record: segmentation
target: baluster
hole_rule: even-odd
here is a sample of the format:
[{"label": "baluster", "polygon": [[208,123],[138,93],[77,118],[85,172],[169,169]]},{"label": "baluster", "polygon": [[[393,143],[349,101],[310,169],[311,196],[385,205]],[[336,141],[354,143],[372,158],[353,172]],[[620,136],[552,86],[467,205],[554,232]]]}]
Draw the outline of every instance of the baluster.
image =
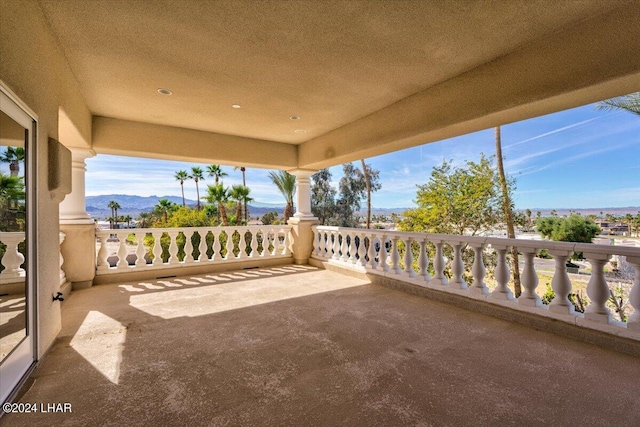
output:
[{"label": "baluster", "polygon": [[272,252],[274,256],[279,254],[280,239],[279,234],[280,234],[280,230],[274,229],[273,238],[273,248],[274,248]]},{"label": "baluster", "polygon": [[276,255],[280,255],[282,251],[281,248],[280,238],[280,234],[281,230],[277,229],[278,230],[274,230],[274,244],[273,242],[274,247],[273,254]]},{"label": "baluster", "polygon": [[26,271],[20,266],[24,263],[25,259],[23,254],[19,252],[19,244],[25,240],[25,232],[4,232],[0,234],[0,241],[6,245],[5,252],[2,258],[1,262],[5,269],[0,274],[3,279],[16,278],[22,278],[26,276]]},{"label": "baluster", "polygon": [[322,257],[325,259],[330,259],[332,255],[333,248],[332,237],[332,233],[329,231],[323,231],[321,244],[323,249],[321,253]]},{"label": "baluster", "polygon": [[227,236],[227,240],[226,245],[227,253],[225,259],[228,260],[235,258],[235,254],[233,252],[234,247],[235,249],[235,245],[233,241],[233,234],[234,234],[232,229],[228,229],[230,230],[226,232]]},{"label": "baluster", "polygon": [[272,254],[275,256],[280,254],[281,253],[280,244],[280,230],[278,229],[274,229],[273,239],[273,244],[274,250],[273,248]]},{"label": "baluster", "polygon": [[103,234],[102,235],[98,235],[99,245],[97,260],[97,270],[99,271],[108,270],[110,266],[108,262],[108,253],[106,245],[107,235]]},{"label": "baluster", "polygon": [[420,246],[420,252],[418,261],[419,269],[419,275],[423,277],[424,281],[427,282],[431,279],[428,269],[429,262],[427,250],[427,240],[428,239],[424,238],[419,242]]},{"label": "baluster", "polygon": [[393,244],[391,260],[392,264],[392,271],[396,274],[401,274],[401,269],[399,264],[400,258],[398,246],[399,237],[397,235],[393,237],[392,242]]},{"label": "baluster", "polygon": [[319,256],[320,246],[319,240],[320,232],[314,227],[312,227],[312,255]]},{"label": "baluster", "polygon": [[609,308],[605,305],[610,296],[610,292],[604,274],[603,266],[609,261],[610,255],[606,254],[591,253],[586,251],[582,253],[592,266],[592,273],[587,285],[587,294],[592,303],[586,307],[584,315],[585,319],[600,323],[608,323],[613,319]]},{"label": "baluster", "polygon": [[200,241],[198,249],[199,249],[200,254],[198,260],[200,263],[208,261],[207,249],[207,240],[208,230],[206,229],[201,229],[199,232],[200,237]]},{"label": "baluster", "polygon": [[222,249],[220,241],[220,238],[221,232],[219,228],[217,234],[212,229],[212,234],[214,238],[214,241],[212,247],[213,251],[211,259],[213,261],[217,261],[221,259],[222,259],[222,257],[221,253]]},{"label": "baluster", "polygon": [[342,240],[341,244],[341,248],[340,261],[347,261],[348,259],[348,249],[347,238],[348,234],[346,231],[342,231],[341,234]]},{"label": "baluster", "polygon": [[444,274],[445,264],[445,260],[443,254],[443,242],[440,240],[433,240],[434,245],[436,250],[435,258],[433,262],[435,271],[434,277],[430,280],[429,285],[440,285],[444,286],[448,285],[448,280]]},{"label": "baluster", "polygon": [[146,232],[136,231],[134,234],[137,240],[137,245],[136,254],[137,258],[135,264],[136,267],[146,266],[145,253],[146,255],[146,249],[144,245],[144,239],[146,236]]},{"label": "baluster", "polygon": [[359,233],[358,237],[359,237],[358,247],[357,252],[358,264],[363,267],[366,267],[367,262],[366,257],[366,247],[365,240],[366,242],[366,237],[364,233]]},{"label": "baluster", "polygon": [[324,259],[329,259],[332,257],[333,253],[333,237],[332,232],[328,231],[324,231],[323,233],[322,240],[322,246],[325,250],[321,253]]},{"label": "baluster", "polygon": [[317,255],[321,258],[325,259],[326,257],[326,235],[324,230],[320,230],[318,233],[318,240],[314,240],[314,241],[317,246]]},{"label": "baluster", "polygon": [[273,251],[269,249],[272,244],[272,236],[273,230],[270,226],[266,231],[264,235],[264,242],[263,244],[264,248],[263,252],[265,256],[271,256]]},{"label": "baluster", "polygon": [[514,300],[514,295],[508,287],[508,284],[510,276],[508,265],[506,258],[507,251],[509,247],[505,245],[491,245],[497,254],[497,264],[495,272],[495,277],[497,282],[497,286],[491,294],[491,298],[503,300]]},{"label": "baluster", "polygon": [[450,244],[454,251],[454,256],[452,264],[453,279],[451,283],[457,285],[461,289],[469,289],[463,277],[464,267],[464,262],[462,258],[462,251],[461,253],[462,243],[460,242],[454,242]]},{"label": "baluster", "polygon": [[59,280],[60,285],[62,285],[67,282],[66,281],[66,275],[62,267],[64,263],[64,259],[62,254],[61,247],[66,237],[65,233],[61,232],[59,234],[59,248],[60,246],[59,255],[59,274],[60,282]]},{"label": "baluster", "polygon": [[194,230],[183,230],[183,234],[185,238],[185,244],[184,248],[185,256],[182,263],[193,263],[195,260],[193,256],[193,249],[194,251],[192,240],[194,234]]},{"label": "baluster", "polygon": [[177,230],[173,230],[166,232],[169,236],[170,240],[169,252],[170,256],[167,264],[178,264],[179,262],[177,254],[178,254],[177,235],[178,237],[179,231]]},{"label": "baluster", "polygon": [[333,254],[330,259],[339,260],[340,256],[340,241],[338,231],[333,230],[331,233],[332,233],[333,239]]},{"label": "baluster", "polygon": [[634,269],[635,273],[633,286],[630,293],[629,300],[630,305],[634,308],[634,313],[629,318],[627,322],[627,328],[637,331],[640,331],[640,256],[628,257],[627,255],[626,260]]},{"label": "baluster", "polygon": [[555,269],[551,284],[552,288],[556,295],[549,305],[549,311],[567,314],[575,314],[575,307],[568,297],[572,287],[571,282],[566,270],[566,261],[573,252],[572,250],[553,249],[548,251],[555,261]]},{"label": "baluster", "polygon": [[259,257],[260,255],[258,252],[258,234],[260,231],[259,229],[255,229],[250,232],[251,238],[250,244],[251,250],[251,252],[250,257],[255,258]]},{"label": "baluster", "polygon": [[369,238],[369,244],[367,250],[368,264],[371,269],[376,270],[378,265],[376,261],[376,252],[375,248],[376,242],[376,237],[375,233],[372,233]]},{"label": "baluster", "polygon": [[521,281],[523,289],[522,295],[518,298],[518,303],[525,306],[538,307],[542,307],[543,305],[539,296],[537,295],[536,290],[538,286],[538,277],[535,270],[534,263],[534,258],[538,250],[537,248],[528,248],[524,247],[519,249],[523,254],[524,260],[524,264]]},{"label": "baluster", "polygon": [[416,276],[415,272],[413,268],[413,259],[414,259],[412,251],[412,245],[413,241],[414,241],[412,237],[408,237],[404,239],[405,245],[404,261],[405,265],[404,271],[406,276],[410,278],[414,278]]},{"label": "baluster", "polygon": [[289,246],[289,237],[290,229],[283,229],[282,251],[282,255],[287,255],[291,253]]},{"label": "baluster", "polygon": [[491,293],[484,281],[486,270],[483,258],[483,254],[485,246],[485,243],[469,243],[474,252],[474,261],[472,267],[473,283],[469,290],[474,294],[487,295]]},{"label": "baluster", "polygon": [[154,239],[153,253],[154,257],[152,264],[156,266],[163,264],[162,256],[162,252],[161,239],[163,232],[153,232],[152,235]]},{"label": "baluster", "polygon": [[116,265],[118,269],[125,269],[129,267],[127,258],[128,252],[126,245],[126,239],[128,232],[122,233],[124,232],[116,232],[116,235],[119,241],[118,260]]},{"label": "baluster", "polygon": [[238,248],[239,250],[237,258],[239,259],[246,258],[246,249],[247,245],[246,240],[246,229],[239,228],[238,231],[239,239],[238,244]]},{"label": "baluster", "polygon": [[389,266],[387,260],[388,257],[387,246],[386,246],[388,238],[384,233],[381,238],[380,245],[380,264],[379,264],[382,268],[383,272],[388,272],[389,270]]},{"label": "baluster", "polygon": [[348,261],[352,264],[355,264],[357,260],[356,257],[356,252],[357,252],[355,240],[355,234],[354,232],[350,232],[348,233],[349,237],[349,257]]}]

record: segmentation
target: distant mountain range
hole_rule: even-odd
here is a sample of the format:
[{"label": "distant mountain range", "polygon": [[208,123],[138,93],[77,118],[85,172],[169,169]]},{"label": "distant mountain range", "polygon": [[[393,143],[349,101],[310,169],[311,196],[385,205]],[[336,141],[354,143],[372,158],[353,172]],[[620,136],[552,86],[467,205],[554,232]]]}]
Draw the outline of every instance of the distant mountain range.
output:
[{"label": "distant mountain range", "polygon": [[[115,201],[122,207],[118,211],[118,215],[129,215],[135,218],[142,212],[151,212],[161,199],[167,199],[172,202],[182,206],[182,197],[178,196],[138,196],[132,195],[110,194],[110,195],[86,196],[86,209],[92,218],[103,220],[111,215],[111,210],[108,206],[109,202]],[[261,216],[268,212],[276,211],[281,215],[284,209],[284,205],[270,204],[258,202],[254,202],[249,205],[249,214],[252,216]],[[197,205],[197,200],[185,199],[187,205],[193,207]]]},{"label": "distant mountain range", "polygon": [[[121,207],[118,211],[118,215],[130,215],[135,218],[139,213],[151,211],[160,199],[166,199],[179,205],[182,205],[182,198],[178,196],[149,196],[145,197],[130,195],[109,194],[111,195],[87,196],[86,201],[87,212],[95,219],[103,219],[111,215],[111,211],[108,207],[109,202],[113,200],[119,203]],[[575,212],[585,216],[590,215],[611,214],[619,216],[629,213],[634,215],[640,212],[640,206],[618,208],[594,208],[572,209],[560,208],[556,209],[544,208],[530,208],[534,218],[539,210],[542,216],[549,216],[554,209],[558,215],[563,216]],[[254,202],[249,205],[249,216],[261,216],[268,212],[275,211],[282,215],[285,205]],[[400,214],[410,208],[372,208],[372,214],[389,216],[393,213]],[[197,202],[187,198],[186,203],[190,206],[196,206]],[[363,215],[366,213],[362,210],[358,214]],[[525,212],[524,208],[518,211]]]}]

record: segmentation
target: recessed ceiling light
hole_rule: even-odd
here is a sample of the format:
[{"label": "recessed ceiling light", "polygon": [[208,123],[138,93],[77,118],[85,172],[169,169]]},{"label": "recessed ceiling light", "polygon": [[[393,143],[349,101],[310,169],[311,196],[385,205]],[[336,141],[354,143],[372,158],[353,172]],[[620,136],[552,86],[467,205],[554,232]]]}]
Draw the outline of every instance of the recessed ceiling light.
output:
[{"label": "recessed ceiling light", "polygon": [[305,134],[307,131],[303,129],[298,129],[293,132],[300,134]]},{"label": "recessed ceiling light", "polygon": [[241,107],[242,106],[238,104],[234,104],[233,103],[232,108],[236,109],[240,109]]},{"label": "recessed ceiling light", "polygon": [[163,95],[172,95],[172,91],[163,88],[159,88],[158,90],[157,88],[157,92]]},{"label": "recessed ceiling light", "polygon": [[296,115],[293,115],[289,118],[292,120],[299,120],[300,118],[300,117]]}]

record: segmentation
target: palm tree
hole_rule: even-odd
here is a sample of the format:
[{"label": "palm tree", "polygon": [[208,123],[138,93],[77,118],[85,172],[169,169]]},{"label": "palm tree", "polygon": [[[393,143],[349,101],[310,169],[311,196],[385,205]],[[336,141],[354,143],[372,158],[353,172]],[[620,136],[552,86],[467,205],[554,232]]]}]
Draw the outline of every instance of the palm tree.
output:
[{"label": "palm tree", "polygon": [[[495,137],[497,164],[500,184],[502,190],[503,206],[503,211],[505,216],[507,228],[507,237],[511,239],[515,239],[515,233],[512,208],[512,203],[506,176],[504,169],[501,142],[501,133],[500,126],[495,127]],[[513,264],[513,269],[514,289],[516,298],[521,295],[521,288],[518,258],[518,251],[516,247],[512,247],[511,252]]]},{"label": "palm tree", "polygon": [[125,215],[127,216],[122,217],[122,220],[126,222],[127,222],[127,228],[130,228],[130,225],[132,218],[130,215]]},{"label": "palm tree", "polygon": [[182,195],[182,207],[186,206],[185,200],[184,189],[184,183],[188,178],[189,180],[189,176],[187,172],[183,170],[179,170],[181,171],[176,172],[174,176],[175,179],[180,182],[181,187]]},{"label": "palm tree", "polygon": [[25,195],[23,179],[13,175],[6,175],[0,171],[0,221],[2,221],[0,228],[4,231],[13,231],[18,224],[17,220],[17,216],[20,206],[19,201],[24,199]]},{"label": "palm tree", "polygon": [[1,198],[8,202],[8,201],[24,197],[24,187],[22,183],[21,179],[13,175],[6,175],[0,171],[0,198]]},{"label": "palm tree", "polygon": [[118,202],[112,200],[108,203],[108,207],[110,208],[112,213],[110,222],[111,224],[111,228],[114,228],[113,222],[115,222],[115,227],[117,230],[118,224],[117,210],[121,208],[121,207]]},{"label": "palm tree", "polygon": [[19,163],[24,162],[25,158],[25,149],[22,147],[17,147],[9,146],[6,150],[0,157],[0,162],[5,163],[10,163],[10,172],[11,176],[18,176],[20,168]]},{"label": "palm tree", "polygon": [[147,223],[151,221],[152,217],[152,214],[147,212],[142,212],[138,215],[138,219],[140,222],[140,228],[147,228]]},{"label": "palm tree", "polygon": [[364,159],[361,159],[362,171],[365,183],[365,186],[367,194],[367,207],[366,228],[370,230],[371,218],[371,185],[369,176],[367,168]]},{"label": "palm tree", "polygon": [[208,203],[217,204],[218,208],[218,212],[220,221],[224,226],[228,226],[228,220],[225,207],[225,203],[227,203],[229,199],[229,192],[228,188],[225,188],[223,183],[215,185],[208,185],[208,193],[205,199]]},{"label": "palm tree", "polygon": [[249,188],[241,185],[236,185],[231,188],[230,198],[234,199],[237,203],[236,214],[236,225],[241,225],[242,219],[242,210],[243,204],[245,204],[249,201],[253,199],[249,197],[250,190]]},{"label": "palm tree", "polygon": [[199,188],[199,184],[198,186],[199,181],[204,180],[203,170],[199,167],[192,167],[192,172],[190,176],[190,178],[194,180],[196,185],[197,195],[197,210],[200,210],[200,203]]},{"label": "palm tree", "polygon": [[608,111],[613,110],[620,110],[627,111],[633,114],[640,115],[640,92],[634,93],[619,97],[605,100],[597,104],[596,108],[602,110]]},{"label": "palm tree", "polygon": [[211,177],[213,176],[215,178],[215,182],[216,186],[219,182],[219,179],[228,175],[227,173],[223,171],[220,165],[212,164],[208,166],[207,167],[208,176]]},{"label": "palm tree", "polygon": [[628,236],[631,237],[632,235],[633,225],[634,221],[634,217],[632,214],[628,213],[627,213],[624,218],[625,223],[627,224],[628,230]]},{"label": "palm tree", "polygon": [[270,178],[284,197],[286,201],[286,206],[284,212],[284,220],[286,221],[293,216],[293,200],[296,190],[296,177],[285,171],[272,171],[268,174]]},{"label": "palm tree", "polygon": [[170,201],[167,199],[160,199],[157,204],[154,208],[155,211],[163,217],[165,224],[168,220],[168,213],[172,211],[175,207],[175,203]]},{"label": "palm tree", "polygon": [[[235,168],[234,166],[234,171],[238,169],[242,172],[242,178],[243,186],[247,187],[246,186],[246,175],[245,177],[246,168],[243,166],[236,166]],[[244,205],[245,213],[245,221],[247,221],[247,215],[248,211],[247,208],[247,204],[246,201]]]}]

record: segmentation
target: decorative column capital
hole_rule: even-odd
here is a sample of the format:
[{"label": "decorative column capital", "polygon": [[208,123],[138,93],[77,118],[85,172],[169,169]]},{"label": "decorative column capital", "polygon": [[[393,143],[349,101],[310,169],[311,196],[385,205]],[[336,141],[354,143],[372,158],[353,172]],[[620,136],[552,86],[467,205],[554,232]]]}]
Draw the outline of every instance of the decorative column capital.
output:
[{"label": "decorative column capital", "polygon": [[67,195],[60,205],[60,224],[94,224],[90,216],[86,211],[85,190],[85,177],[86,167],[85,160],[97,154],[91,149],[86,148],[68,147],[71,152],[72,160],[71,170],[72,188],[71,193]]},{"label": "decorative column capital", "polygon": [[72,157],[72,161],[75,162],[83,161],[96,155],[95,151],[91,149],[86,148],[66,147],[71,151]]},{"label": "decorative column capital", "polygon": [[305,179],[308,181],[312,175],[318,172],[317,170],[303,169],[291,169],[293,170],[288,170],[287,172],[295,176],[297,180],[300,179],[304,181]]}]

